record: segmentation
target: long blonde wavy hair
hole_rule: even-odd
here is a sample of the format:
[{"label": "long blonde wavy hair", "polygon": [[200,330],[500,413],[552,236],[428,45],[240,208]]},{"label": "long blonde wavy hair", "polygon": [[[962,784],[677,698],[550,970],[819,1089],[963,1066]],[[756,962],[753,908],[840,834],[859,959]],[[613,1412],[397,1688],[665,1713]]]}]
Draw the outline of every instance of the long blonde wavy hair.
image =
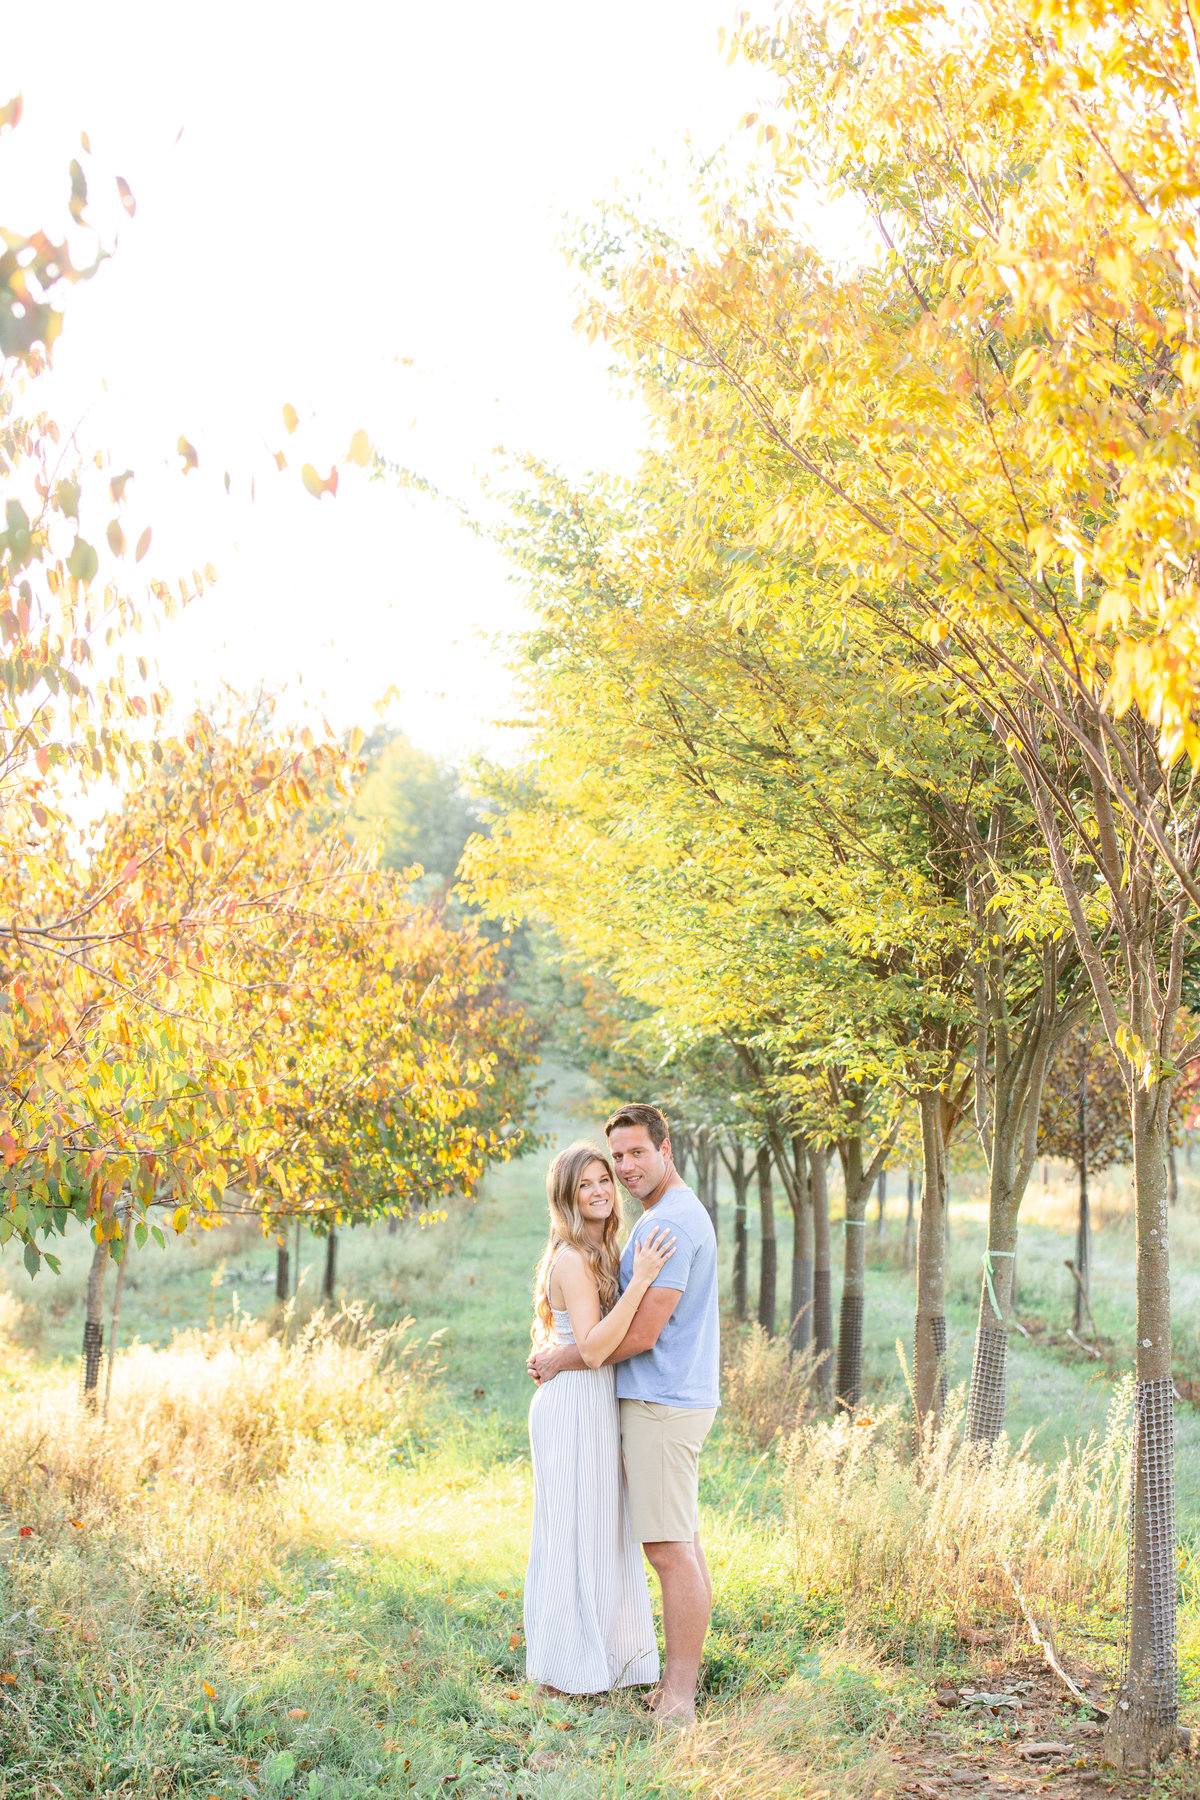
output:
[{"label": "long blonde wavy hair", "polygon": [[547,1171],[547,1194],[549,1209],[549,1238],[536,1271],[533,1296],[535,1318],[531,1334],[535,1347],[549,1342],[553,1336],[553,1319],[547,1291],[550,1268],[560,1248],[569,1244],[581,1251],[596,1279],[602,1313],[609,1312],[619,1297],[620,1230],[621,1224],[619,1197],[605,1223],[601,1244],[595,1244],[578,1209],[577,1196],[585,1170],[593,1162],[602,1162],[613,1182],[615,1197],[619,1195],[610,1153],[587,1141],[578,1141],[556,1155]]}]

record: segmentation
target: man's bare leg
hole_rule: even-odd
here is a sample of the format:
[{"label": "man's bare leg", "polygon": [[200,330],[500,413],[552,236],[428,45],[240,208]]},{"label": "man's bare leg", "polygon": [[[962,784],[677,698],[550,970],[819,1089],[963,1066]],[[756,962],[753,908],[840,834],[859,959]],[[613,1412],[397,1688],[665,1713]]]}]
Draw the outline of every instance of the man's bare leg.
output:
[{"label": "man's bare leg", "polygon": [[[712,1604],[713,1589],[711,1577],[704,1554],[698,1531],[694,1537],[693,1543],[696,1556],[707,1589],[710,1615]],[[657,1711],[662,1699],[663,1681],[661,1680],[652,1690],[644,1696],[644,1703],[650,1711]]]},{"label": "man's bare leg", "polygon": [[662,1590],[665,1649],[665,1665],[657,1697],[651,1695],[651,1705],[659,1719],[685,1725],[695,1721],[695,1698],[701,1654],[711,1612],[711,1584],[698,1537],[692,1541],[667,1541],[643,1544],[643,1550],[659,1578]]},{"label": "man's bare leg", "polygon": [[699,1534],[697,1531],[693,1541],[696,1556],[704,1578],[708,1594],[709,1610],[711,1616],[713,1593],[713,1585],[704,1554]]}]

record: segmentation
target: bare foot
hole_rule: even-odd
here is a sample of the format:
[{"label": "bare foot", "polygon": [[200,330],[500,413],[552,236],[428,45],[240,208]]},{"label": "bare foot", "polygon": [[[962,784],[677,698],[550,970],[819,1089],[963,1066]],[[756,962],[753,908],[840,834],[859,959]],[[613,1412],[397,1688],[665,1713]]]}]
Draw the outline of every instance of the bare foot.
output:
[{"label": "bare foot", "polygon": [[557,1698],[574,1698],[574,1696],[549,1684],[538,1684],[536,1691],[537,1697],[542,1699]]},{"label": "bare foot", "polygon": [[688,1696],[673,1696],[663,1691],[659,1695],[658,1703],[654,1710],[655,1718],[661,1729],[688,1730],[696,1724],[696,1715],[694,1699]]},{"label": "bare foot", "polygon": [[662,1686],[658,1685],[642,1696],[643,1704],[649,1712],[656,1712],[661,1704],[663,1696]]}]

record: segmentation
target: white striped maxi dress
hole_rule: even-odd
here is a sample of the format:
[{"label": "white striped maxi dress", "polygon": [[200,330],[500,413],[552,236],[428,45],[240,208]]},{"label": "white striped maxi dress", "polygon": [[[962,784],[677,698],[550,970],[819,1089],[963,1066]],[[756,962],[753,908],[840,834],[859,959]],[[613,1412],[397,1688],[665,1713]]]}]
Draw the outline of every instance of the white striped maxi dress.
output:
[{"label": "white striped maxi dress", "polygon": [[[527,1679],[571,1693],[590,1694],[620,1687],[657,1683],[659,1659],[642,1554],[632,1535],[620,1449],[619,1415],[612,1367],[564,1371],[538,1388],[531,1403],[529,1423],[534,1483],[532,1542],[524,1592]],[[568,1312],[552,1309],[557,1342],[574,1343]]]}]

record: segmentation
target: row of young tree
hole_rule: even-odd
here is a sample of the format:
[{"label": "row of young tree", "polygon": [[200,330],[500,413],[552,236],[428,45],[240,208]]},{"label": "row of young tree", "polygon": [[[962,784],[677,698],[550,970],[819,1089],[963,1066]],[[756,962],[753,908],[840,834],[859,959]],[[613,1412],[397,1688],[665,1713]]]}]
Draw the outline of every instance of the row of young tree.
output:
[{"label": "row of young tree", "polygon": [[[984,1447],[1002,1430],[1018,1212],[1035,1164],[1046,1072],[1071,1033],[1092,1023],[1123,1091],[1137,1201],[1137,1420],[1129,1671],[1109,1728],[1110,1750],[1134,1762],[1173,1741],[1177,1704],[1167,1176],[1172,1095],[1196,1048],[1181,1024],[1195,985],[1200,816],[1196,803],[1200,352],[1197,345],[1200,62],[1187,5],[1016,0],[948,13],[937,1],[785,4],[767,24],[740,23],[729,49],[756,61],[774,99],[756,126],[769,166],[741,187],[702,174],[693,236],[612,211],[582,245],[586,327],[623,354],[654,426],[636,479],[574,483],[531,463],[507,533],[537,621],[516,651],[532,755],[503,787],[496,831],[469,853],[472,891],[498,915],[545,919],[579,960],[648,1012],[665,1054],[706,1057],[798,1207],[810,1205],[816,1270],[821,1186],[830,1146],[843,1165],[847,1235],[836,1385],[851,1402],[861,1368],[864,1218],[871,1185],[911,1110],[922,1147],[913,1392],[921,1426],[937,1418],[944,1384],[946,1160],[957,1135],[974,1128],[989,1166],[988,1226],[966,1432]],[[872,239],[852,266],[823,256],[798,223],[821,188],[850,200]]]},{"label": "row of young tree", "polygon": [[[52,1245],[72,1220],[88,1224],[96,1241],[84,1341],[85,1391],[96,1387],[104,1268],[154,1237],[249,1210],[271,1232],[302,1219],[333,1242],[339,1224],[436,1210],[520,1146],[529,1118],[537,1033],[510,993],[502,944],[448,903],[445,884],[398,859],[416,829],[390,802],[386,782],[405,766],[403,740],[379,741],[362,794],[364,738],[281,725],[262,699],[178,720],[138,649],[138,629],[170,618],[216,579],[211,568],[180,581],[178,597],[159,579],[135,602],[130,564],[146,555],[151,530],[135,522],[137,475],[81,450],[39,405],[39,391],[62,320],[59,295],[103,264],[103,245],[82,272],[71,259],[88,232],[87,180],[78,161],[71,168],[68,238],[6,231],[0,263],[0,470],[4,495],[0,582],[0,1246],[19,1247],[29,1274],[59,1267]],[[0,109],[0,133],[20,124],[19,101]],[[424,770],[429,800],[441,777]]]},{"label": "row of young tree", "polygon": [[[520,960],[524,995],[549,1032],[553,1051],[587,1072],[608,1104],[631,1092],[653,1092],[670,1113],[675,1164],[689,1179],[719,1234],[718,1186],[724,1178],[732,1192],[733,1236],[731,1311],[739,1323],[753,1317],[769,1337],[782,1330],[797,1351],[813,1346],[816,1387],[823,1397],[831,1397],[829,1174],[834,1146],[810,1143],[799,1133],[783,1143],[792,1172],[775,1170],[775,1151],[725,1043],[708,1041],[664,1047],[661,1019],[631,1004],[591,969],[567,976],[559,965],[547,985],[548,946],[534,941]],[[1068,1302],[1074,1334],[1099,1335],[1091,1303],[1092,1233],[1089,1182],[1131,1156],[1129,1107],[1119,1068],[1099,1043],[1095,1019],[1086,1019],[1066,1033],[1043,1083],[1036,1148],[1046,1186],[1050,1158],[1065,1165],[1077,1193],[1074,1257],[1068,1259]],[[909,1119],[874,1181],[876,1239],[883,1241],[890,1171],[903,1171],[905,1192],[901,1247],[903,1268],[913,1269],[916,1258],[916,1166],[921,1161]],[[1192,1062],[1173,1093],[1168,1158],[1169,1205],[1178,1199],[1177,1144],[1185,1142],[1189,1169],[1194,1145],[1186,1123],[1194,1111],[1200,1062]],[[783,1264],[774,1197],[781,1185],[791,1213],[790,1287],[785,1305],[778,1298]],[[752,1298],[749,1219],[757,1212],[759,1227],[757,1286]],[[839,1142],[839,1168],[850,1146]],[[970,1159],[979,1139],[962,1146]]]}]

